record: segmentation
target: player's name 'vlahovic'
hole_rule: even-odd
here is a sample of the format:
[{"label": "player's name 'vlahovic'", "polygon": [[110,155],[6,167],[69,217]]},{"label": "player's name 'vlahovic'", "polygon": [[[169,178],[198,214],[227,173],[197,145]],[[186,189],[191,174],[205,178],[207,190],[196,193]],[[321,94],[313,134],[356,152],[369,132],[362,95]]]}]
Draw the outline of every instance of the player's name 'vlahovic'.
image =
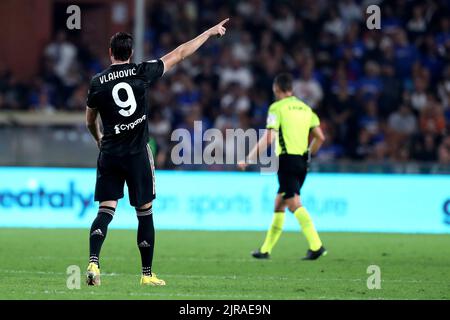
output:
[{"label": "player's name 'vlahovic'", "polygon": [[122,70],[111,72],[105,75],[102,75],[99,79],[101,84],[107,83],[107,82],[115,80],[119,78],[121,78],[128,77],[132,75],[136,75],[136,68],[129,68],[131,69]]}]

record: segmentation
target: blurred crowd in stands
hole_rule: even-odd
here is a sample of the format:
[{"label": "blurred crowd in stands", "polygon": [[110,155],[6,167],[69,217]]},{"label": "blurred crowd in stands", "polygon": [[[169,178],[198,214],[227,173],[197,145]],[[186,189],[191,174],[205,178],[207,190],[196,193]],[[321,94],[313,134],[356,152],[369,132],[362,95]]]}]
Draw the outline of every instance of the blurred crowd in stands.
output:
[{"label": "blurred crowd in stands", "polygon": [[[145,48],[146,59],[156,59],[226,17],[231,17],[225,38],[210,40],[201,50],[155,84],[150,92],[151,109],[150,130],[158,151],[158,162],[161,168],[169,166],[171,134],[175,128],[193,129],[194,120],[202,120],[203,130],[214,127],[224,131],[228,128],[264,128],[267,110],[272,101],[272,82],[275,75],[282,71],[290,71],[295,77],[294,94],[309,104],[319,115],[327,140],[317,159],[324,162],[342,159],[388,162],[425,161],[450,164],[450,3],[445,0],[407,1],[307,0],[303,1],[261,0],[237,1],[187,0],[183,1],[147,1],[147,21]],[[41,70],[32,83],[18,83],[12,74],[0,67],[0,109],[22,109],[51,112],[55,110],[83,111],[90,77],[109,65],[106,48],[104,57],[96,57],[84,47],[68,39],[64,32],[58,32],[43,52]],[[377,3],[381,9],[381,30],[369,30],[366,25],[366,6]]]}]

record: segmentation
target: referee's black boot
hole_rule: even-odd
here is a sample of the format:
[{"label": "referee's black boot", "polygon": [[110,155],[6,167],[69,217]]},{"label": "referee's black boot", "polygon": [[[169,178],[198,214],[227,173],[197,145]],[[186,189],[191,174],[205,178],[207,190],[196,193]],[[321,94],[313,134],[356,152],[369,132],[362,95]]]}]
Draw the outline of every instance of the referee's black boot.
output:
[{"label": "referee's black boot", "polygon": [[313,251],[309,249],[308,250],[305,257],[302,258],[302,260],[314,260],[318,259],[318,258],[323,255],[324,257],[327,253],[326,249],[322,246],[317,251]]},{"label": "referee's black boot", "polygon": [[268,252],[264,253],[261,252],[260,249],[258,249],[256,250],[251,253],[254,258],[259,259],[269,259],[270,255]]}]

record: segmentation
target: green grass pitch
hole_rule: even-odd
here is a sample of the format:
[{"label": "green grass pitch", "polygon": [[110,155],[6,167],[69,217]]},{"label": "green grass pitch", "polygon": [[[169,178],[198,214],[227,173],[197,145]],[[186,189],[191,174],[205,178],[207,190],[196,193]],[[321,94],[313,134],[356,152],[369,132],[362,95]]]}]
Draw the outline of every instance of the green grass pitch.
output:
[{"label": "green grass pitch", "polygon": [[[70,265],[80,265],[83,276],[86,266],[88,242],[88,230],[72,229],[0,229],[0,299],[450,299],[450,243],[448,235],[418,235],[351,233],[321,233],[329,254],[316,262],[300,261],[307,248],[303,236],[299,233],[289,232],[283,234],[269,261],[258,261],[250,257],[249,252],[260,245],[265,234],[260,232],[157,231],[154,271],[167,282],[167,287],[139,287],[140,260],[136,243],[136,232],[131,230],[110,230],[101,255],[102,273],[102,286],[93,288],[84,285],[84,276],[79,290],[69,290],[66,285],[66,268]],[[367,267],[374,264],[381,268],[381,289],[368,290],[367,285]]]}]

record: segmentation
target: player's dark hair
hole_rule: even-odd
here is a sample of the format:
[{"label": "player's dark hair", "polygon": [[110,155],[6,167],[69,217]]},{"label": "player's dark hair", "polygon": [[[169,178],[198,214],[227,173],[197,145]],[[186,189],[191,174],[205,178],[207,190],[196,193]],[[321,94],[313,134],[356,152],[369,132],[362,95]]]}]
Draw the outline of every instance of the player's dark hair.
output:
[{"label": "player's dark hair", "polygon": [[131,57],[133,46],[133,38],[131,34],[123,32],[119,32],[111,37],[110,44],[111,51],[113,56],[116,60],[123,61],[127,61]]},{"label": "player's dark hair", "polygon": [[288,92],[293,90],[293,78],[291,74],[287,73],[281,73],[277,75],[274,80],[274,84],[283,92]]}]

